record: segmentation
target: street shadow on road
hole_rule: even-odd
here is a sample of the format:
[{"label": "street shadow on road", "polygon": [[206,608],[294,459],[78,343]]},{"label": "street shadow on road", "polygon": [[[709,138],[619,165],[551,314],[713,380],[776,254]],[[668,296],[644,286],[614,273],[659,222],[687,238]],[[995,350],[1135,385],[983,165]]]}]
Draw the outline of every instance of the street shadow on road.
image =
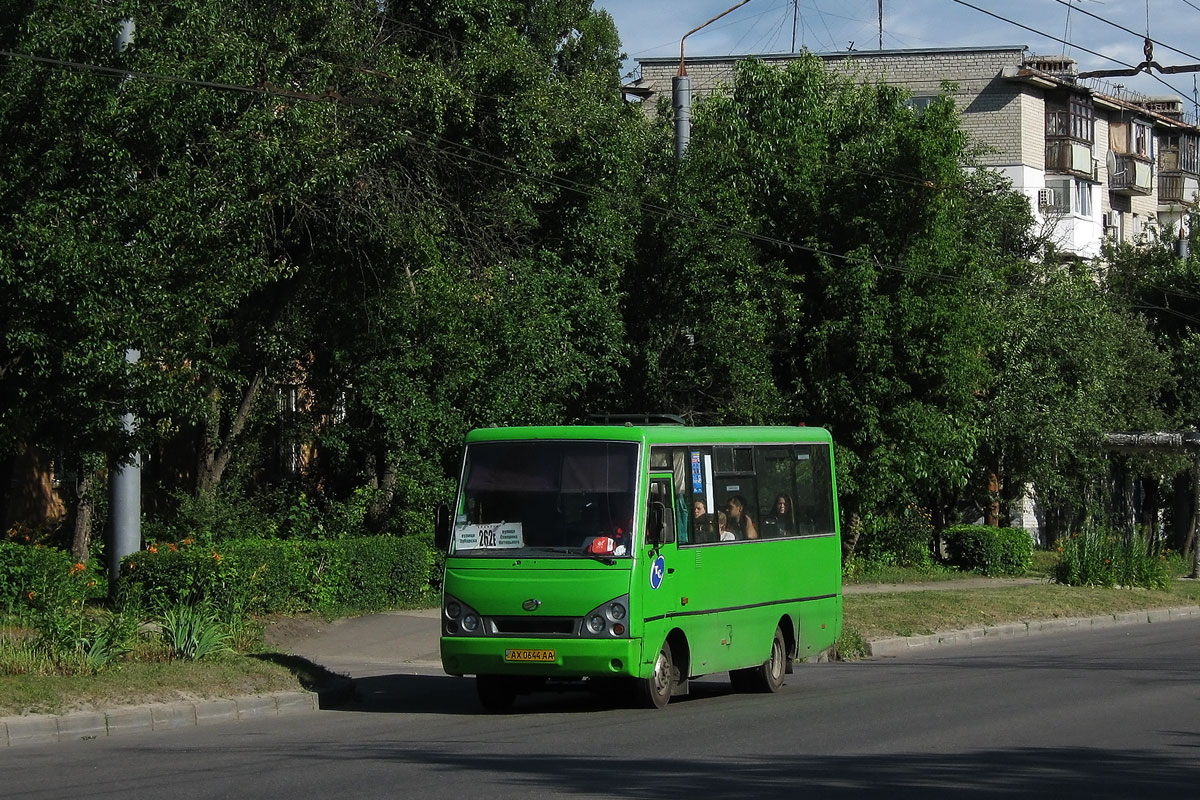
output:
[{"label": "street shadow on road", "polygon": [[[333,708],[340,711],[376,713],[461,714],[485,714],[477,698],[474,679],[439,675],[392,674],[353,679],[353,692]],[[513,711],[524,714],[558,714],[611,711],[631,707],[635,696],[631,685],[610,683],[592,687],[582,683],[554,686],[517,697]],[[709,680],[693,681],[689,696],[673,698],[672,705],[732,694],[733,690],[728,681]]]},{"label": "street shadow on road", "polygon": [[784,754],[729,753],[707,758],[681,752],[670,757],[624,756],[615,761],[555,751],[489,753],[434,744],[354,747],[354,761],[368,759],[440,770],[462,782],[490,787],[488,797],[542,797],[547,796],[629,798],[697,797],[746,798],[801,795],[820,798],[884,797],[902,800],[941,800],[969,794],[988,797],[1045,797],[1060,800],[1107,798],[1192,796],[1200,776],[1200,766],[1190,752],[1177,755],[1098,748],[999,748],[958,753],[906,753],[827,755],[804,753],[802,741],[795,744],[799,752]]}]

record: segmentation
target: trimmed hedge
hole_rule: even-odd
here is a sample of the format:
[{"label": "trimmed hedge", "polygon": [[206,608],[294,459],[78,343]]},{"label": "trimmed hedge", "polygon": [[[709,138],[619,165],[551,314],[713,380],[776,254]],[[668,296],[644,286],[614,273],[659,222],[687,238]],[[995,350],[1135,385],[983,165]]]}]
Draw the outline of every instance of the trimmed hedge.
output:
[{"label": "trimmed hedge", "polygon": [[1032,563],[1033,542],[1029,532],[1021,528],[998,528],[974,525],[958,525],[946,529],[943,533],[950,562],[960,569],[974,571],[990,576],[1014,576],[1026,574]]},{"label": "trimmed hedge", "polygon": [[436,580],[434,552],[418,537],[371,536],[319,541],[254,539],[229,541],[217,548],[194,544],[156,545],[124,559],[121,582],[142,596],[173,602],[203,599],[223,608],[250,613],[317,611],[375,610],[421,601],[431,590]]}]

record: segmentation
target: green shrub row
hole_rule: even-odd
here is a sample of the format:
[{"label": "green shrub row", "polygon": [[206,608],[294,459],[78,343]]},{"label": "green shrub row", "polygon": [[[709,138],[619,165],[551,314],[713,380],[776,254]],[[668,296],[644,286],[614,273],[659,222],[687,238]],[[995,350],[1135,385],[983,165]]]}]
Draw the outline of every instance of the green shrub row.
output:
[{"label": "green shrub row", "polygon": [[131,592],[165,602],[208,602],[219,608],[250,613],[356,611],[376,610],[420,601],[427,596],[438,579],[436,554],[420,537],[371,536],[320,541],[276,540],[232,540],[216,548],[192,543],[176,545],[156,545],[126,558],[122,565],[121,585]]},{"label": "green shrub row", "polygon": [[1014,576],[1026,574],[1032,564],[1033,542],[1029,532],[1021,528],[1000,528],[978,525],[958,525],[947,528],[943,533],[949,559],[953,565],[962,570],[976,571],[989,576]]}]

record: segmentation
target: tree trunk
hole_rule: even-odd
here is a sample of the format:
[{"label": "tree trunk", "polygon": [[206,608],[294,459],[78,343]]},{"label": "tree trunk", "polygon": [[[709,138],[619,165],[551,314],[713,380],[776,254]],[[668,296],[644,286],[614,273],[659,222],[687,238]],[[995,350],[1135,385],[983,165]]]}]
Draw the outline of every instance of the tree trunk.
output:
[{"label": "tree trunk", "polygon": [[101,471],[88,469],[85,467],[81,469],[78,488],[78,494],[71,552],[74,561],[86,564],[89,559],[94,505],[94,491],[101,481]]},{"label": "tree trunk", "polygon": [[998,527],[1000,516],[1000,482],[999,471],[998,467],[993,467],[988,473],[988,501],[984,516],[984,524],[990,527]]},{"label": "tree trunk", "polygon": [[857,542],[862,532],[863,527],[861,518],[857,512],[852,512],[849,517],[847,526],[849,530],[849,536],[844,538],[844,561],[849,559],[854,553]]},{"label": "tree trunk", "polygon": [[[256,373],[244,391],[241,403],[231,422],[229,430],[223,439],[214,446],[212,435],[206,435],[202,451],[197,477],[197,495],[210,495],[214,494],[231,459],[236,442],[243,431],[248,421],[258,394],[265,380],[265,370]],[[214,419],[208,424],[220,426],[220,409],[215,409]]]},{"label": "tree trunk", "polygon": [[1197,545],[1196,538],[1198,525],[1200,525],[1200,456],[1194,460],[1192,473],[1193,481],[1193,496],[1191,521],[1185,546],[1185,554],[1190,551],[1193,559],[1192,571],[1189,577],[1195,579],[1200,577],[1200,549]]},{"label": "tree trunk", "polygon": [[[367,525],[374,532],[378,532],[391,510],[394,499],[399,469],[399,456],[389,458],[385,455],[381,455],[376,458],[376,464],[383,460],[383,475],[377,482],[373,476],[373,486],[376,490],[367,512]],[[374,470],[374,475],[378,475],[378,471]]]}]

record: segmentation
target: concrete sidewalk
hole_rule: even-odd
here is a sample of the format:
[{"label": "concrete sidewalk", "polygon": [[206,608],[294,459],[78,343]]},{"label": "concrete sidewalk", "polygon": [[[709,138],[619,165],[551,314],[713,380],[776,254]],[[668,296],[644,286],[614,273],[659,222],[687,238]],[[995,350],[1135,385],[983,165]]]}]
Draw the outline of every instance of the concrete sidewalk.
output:
[{"label": "concrete sidewalk", "polygon": [[[393,674],[441,674],[439,647],[439,609],[387,612],[330,621],[282,620],[266,631],[267,642],[277,649],[302,657],[348,679],[320,694],[300,691],[251,696],[118,707],[110,710],[0,718],[0,746],[56,742],[233,722],[266,715],[308,713],[333,705],[351,695],[353,680]],[[867,642],[872,657],[890,657],[938,647],[1043,634],[1090,630],[1117,625],[1143,624],[1200,617],[1200,605],[1081,618],[998,625],[919,636],[878,639]],[[1040,579],[971,578],[919,584],[852,584],[844,587],[844,595],[989,588],[1040,583]]]}]

